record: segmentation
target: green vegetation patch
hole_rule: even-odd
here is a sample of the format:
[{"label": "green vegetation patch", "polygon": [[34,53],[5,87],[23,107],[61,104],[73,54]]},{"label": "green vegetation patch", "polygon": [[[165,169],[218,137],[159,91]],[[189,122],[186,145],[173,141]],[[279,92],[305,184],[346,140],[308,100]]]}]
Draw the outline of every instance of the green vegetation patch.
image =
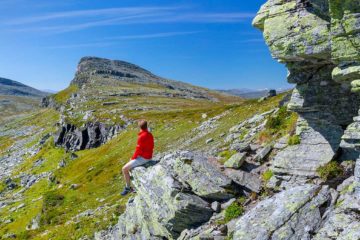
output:
[{"label": "green vegetation patch", "polygon": [[293,136],[295,132],[296,128],[296,124],[298,119],[298,115],[294,112],[287,111],[287,107],[283,106],[279,110],[275,115],[272,115],[268,117],[267,122],[265,126],[265,129],[261,132],[259,134],[258,138],[260,142],[265,143],[269,143],[282,137],[289,134],[291,136]]},{"label": "green vegetation patch", "polygon": [[288,140],[288,145],[292,146],[293,145],[297,145],[301,143],[301,140],[299,135],[292,135],[294,136],[290,136]]},{"label": "green vegetation patch", "polygon": [[222,158],[219,161],[219,163],[224,164],[228,159],[235,154],[236,154],[236,151],[234,150],[227,150],[220,152],[218,155],[218,157]]},{"label": "green vegetation patch", "polygon": [[268,182],[274,174],[273,173],[269,168],[268,170],[267,170],[262,174],[262,178],[264,182]]},{"label": "green vegetation patch", "polygon": [[10,147],[11,147],[14,142],[15,141],[11,138],[7,136],[1,136],[0,139],[0,154],[2,154]]},{"label": "green vegetation patch", "polygon": [[53,96],[54,100],[58,103],[62,104],[66,103],[69,98],[70,98],[72,94],[77,92],[79,90],[78,86],[73,84],[74,85],[71,85],[67,88],[59,92],[54,95]]},{"label": "green vegetation patch", "polygon": [[243,215],[245,211],[244,206],[243,208],[244,201],[245,203],[245,198],[241,198],[231,204],[228,208],[225,209],[225,219],[224,217],[225,224],[233,219],[237,218]]},{"label": "green vegetation patch", "polygon": [[343,18],[344,14],[344,12],[353,13],[358,13],[360,10],[360,0],[330,0],[330,10],[332,18],[338,19],[339,20]]},{"label": "green vegetation patch", "polygon": [[337,161],[332,161],[323,166],[320,166],[316,171],[320,177],[321,178],[326,181],[326,180],[330,180],[340,176],[344,174],[344,170]]},{"label": "green vegetation patch", "polygon": [[62,205],[64,202],[64,196],[60,194],[55,191],[52,191],[45,193],[43,199],[42,213],[41,215],[40,224],[43,225],[58,224],[62,222],[62,214],[59,210],[58,212],[58,207]]}]

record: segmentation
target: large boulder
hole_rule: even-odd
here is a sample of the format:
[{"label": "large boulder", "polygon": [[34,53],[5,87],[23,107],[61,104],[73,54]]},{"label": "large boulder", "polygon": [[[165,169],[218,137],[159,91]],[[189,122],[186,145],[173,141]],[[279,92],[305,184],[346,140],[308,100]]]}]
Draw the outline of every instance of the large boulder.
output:
[{"label": "large boulder", "polygon": [[243,153],[236,153],[229,158],[224,164],[224,167],[230,168],[239,169],[245,161],[246,159],[246,152],[241,152]]},{"label": "large boulder", "polygon": [[236,190],[231,179],[223,174],[215,163],[212,163],[210,159],[198,153],[188,152],[182,152],[178,154],[171,154],[164,157],[161,164],[165,166],[170,172],[174,174],[179,181],[185,185],[190,186],[192,191],[197,195],[206,199],[215,200],[226,200],[232,198]]},{"label": "large boulder", "polygon": [[146,168],[142,166],[132,170],[133,182],[138,194],[127,205],[126,211],[120,217],[117,225],[106,231],[97,234],[96,239],[176,239],[183,230],[195,228],[208,221],[214,212],[211,208],[211,203],[215,200],[226,200],[232,198],[236,192],[240,190],[238,186],[228,177],[222,173],[210,159],[198,153],[186,152],[179,152],[164,156],[157,165]]},{"label": "large boulder", "polygon": [[325,120],[320,119],[310,120],[306,120],[301,117],[298,121],[298,132],[297,132],[301,139],[300,144],[289,146],[278,153],[274,158],[273,171],[278,174],[287,174],[305,176],[310,176],[308,177],[316,176],[316,171],[319,167],[324,165],[333,160],[338,151],[343,131],[340,126],[332,124]]},{"label": "large boulder", "polygon": [[241,240],[245,240],[255,239],[259,240],[276,239],[309,239],[312,233],[320,226],[322,218],[321,206],[331,200],[330,192],[328,188],[315,185],[302,185],[279,193],[272,197],[262,201],[237,221],[233,239]]}]

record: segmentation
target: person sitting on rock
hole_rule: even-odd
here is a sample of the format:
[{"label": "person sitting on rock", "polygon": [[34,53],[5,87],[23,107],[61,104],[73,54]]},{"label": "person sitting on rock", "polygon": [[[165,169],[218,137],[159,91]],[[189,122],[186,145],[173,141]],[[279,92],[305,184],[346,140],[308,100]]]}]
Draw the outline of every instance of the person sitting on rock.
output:
[{"label": "person sitting on rock", "polygon": [[138,133],[138,137],[136,149],[131,159],[128,163],[123,166],[122,170],[124,178],[126,182],[126,185],[121,195],[124,196],[131,192],[133,192],[133,188],[131,187],[130,176],[129,172],[134,168],[145,164],[151,161],[153,153],[154,145],[154,140],[153,135],[149,132],[148,127],[147,121],[141,119],[138,123],[139,129],[140,127],[140,132]]}]

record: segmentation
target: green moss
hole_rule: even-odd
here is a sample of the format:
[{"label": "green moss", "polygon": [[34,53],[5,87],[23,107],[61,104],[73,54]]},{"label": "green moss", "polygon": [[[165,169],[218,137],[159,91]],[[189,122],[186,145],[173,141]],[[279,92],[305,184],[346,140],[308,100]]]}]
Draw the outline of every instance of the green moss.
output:
[{"label": "green moss", "polygon": [[269,169],[267,170],[262,174],[262,178],[264,182],[268,182],[271,178],[273,176],[273,172]]},{"label": "green moss", "polygon": [[227,209],[226,207],[225,214],[225,219],[224,217],[225,224],[233,219],[237,218],[244,214],[245,211],[240,201],[234,201]]},{"label": "green moss", "polygon": [[342,19],[343,15],[343,10],[342,5],[344,0],[330,0],[330,11],[332,18],[338,19]]},{"label": "green moss", "polygon": [[237,152],[234,150],[227,150],[220,152],[218,155],[218,157],[222,158],[218,161],[222,164],[224,164],[229,158],[230,160],[230,157],[234,155]]},{"label": "green moss", "polygon": [[326,181],[326,180],[330,180],[334,178],[338,177],[344,174],[344,169],[340,166],[338,162],[333,161],[323,166],[320,166],[316,171],[320,177],[321,178]]},{"label": "green moss", "polygon": [[293,145],[297,145],[301,143],[301,141],[300,136],[296,135],[292,135],[294,136],[290,136],[288,140],[288,145],[292,146]]},{"label": "green moss", "polygon": [[330,11],[332,18],[333,18],[338,20],[343,18],[344,14],[344,12],[352,13],[356,13],[360,12],[360,0],[330,0]]},{"label": "green moss", "polygon": [[240,136],[239,137],[240,141],[241,139],[242,141],[249,132],[249,130],[243,130]]}]

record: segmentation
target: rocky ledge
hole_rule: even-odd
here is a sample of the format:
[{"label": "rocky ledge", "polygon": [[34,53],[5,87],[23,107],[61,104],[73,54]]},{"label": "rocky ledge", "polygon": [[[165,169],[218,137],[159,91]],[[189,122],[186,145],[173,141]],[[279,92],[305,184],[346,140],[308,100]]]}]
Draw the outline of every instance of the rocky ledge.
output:
[{"label": "rocky ledge", "polygon": [[135,169],[132,173],[134,185],[137,191],[135,198],[129,200],[126,211],[119,219],[118,224],[108,230],[97,234],[95,239],[175,239],[180,236],[184,230],[200,226],[208,221],[219,210],[214,206],[240,195],[247,194],[251,192],[245,178],[243,182],[220,170],[220,165],[213,159],[198,153],[184,151],[166,155],[158,162],[154,162],[155,165],[147,168],[141,167]]},{"label": "rocky ledge", "polygon": [[357,117],[360,104],[357,84],[360,78],[360,0],[346,0],[342,1],[332,0],[292,0],[288,1],[276,0],[269,0],[261,8],[253,22],[254,26],[261,30],[274,58],[285,64],[289,71],[288,82],[297,84],[289,104],[289,109],[297,112],[300,116],[297,126],[297,134],[301,139],[301,143],[297,146],[286,148],[275,158],[274,171],[279,175],[285,174],[312,177],[316,176],[316,169],[336,158],[341,154],[343,159],[356,159],[359,155],[355,148],[360,139],[358,136],[360,131]]},{"label": "rocky ledge", "polygon": [[230,236],[234,239],[358,239],[360,222],[360,200],[355,190],[356,182],[354,177],[350,177],[335,189],[326,185],[308,184],[301,184],[268,197],[261,201],[248,205],[246,214],[227,223],[222,221],[225,209],[235,201],[234,197],[244,196],[251,196],[252,190],[246,186],[247,177],[243,183],[222,169],[213,159],[198,153],[184,151],[166,155],[157,162],[151,162],[148,166],[136,168],[132,173],[133,182],[137,192],[135,197],[130,199],[125,212],[119,219],[116,225],[95,235],[95,239],[109,240],[126,239],[179,239],[183,240],[196,239],[225,239]]}]

